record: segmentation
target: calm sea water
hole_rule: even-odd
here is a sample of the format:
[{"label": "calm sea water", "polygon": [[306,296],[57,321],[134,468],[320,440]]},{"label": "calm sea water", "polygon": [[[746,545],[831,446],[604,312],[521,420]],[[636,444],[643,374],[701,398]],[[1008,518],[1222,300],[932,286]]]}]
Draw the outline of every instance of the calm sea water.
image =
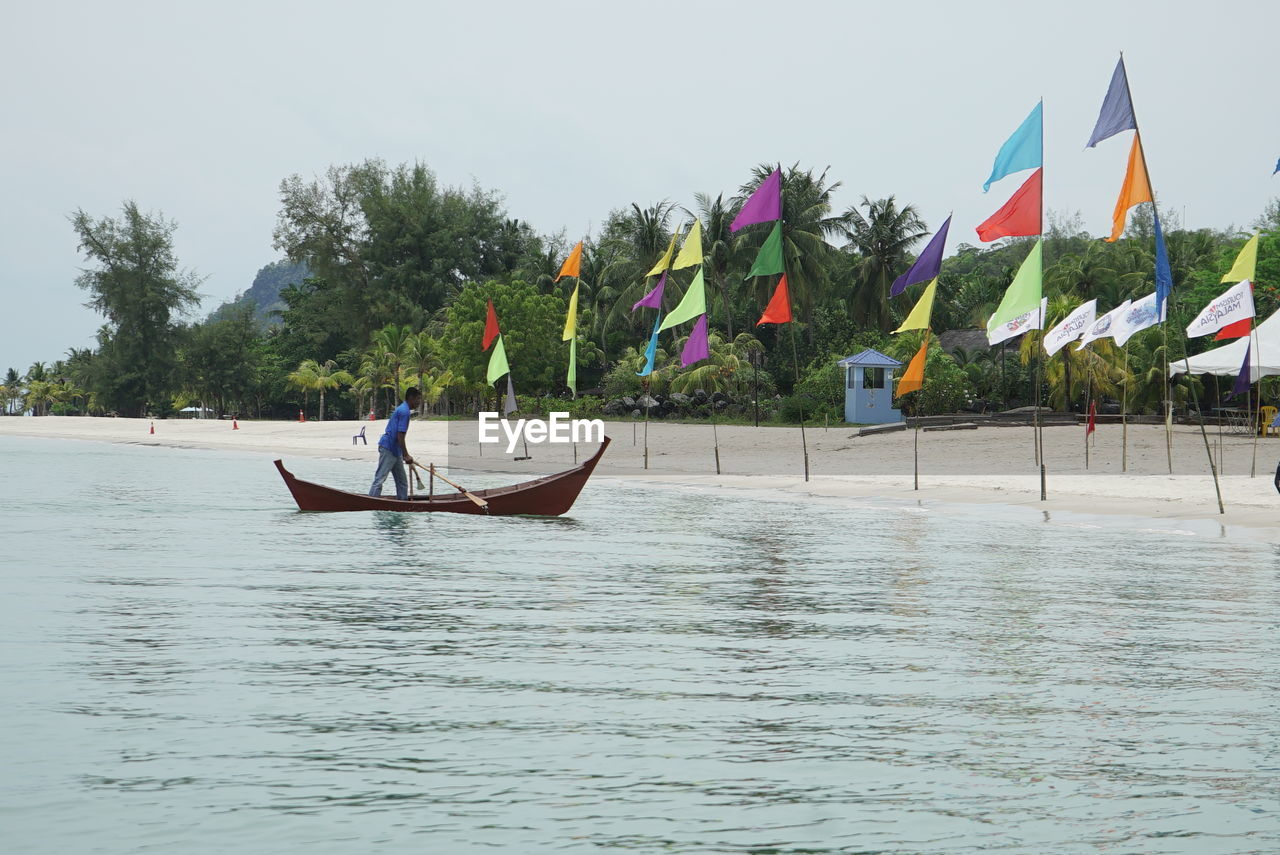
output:
[{"label": "calm sea water", "polygon": [[[1,634],[0,849],[8,853],[648,853],[1274,853],[1280,850],[1280,557],[1274,544],[1103,521],[1044,522],[1039,515],[988,508],[959,513],[696,494],[603,480],[590,484],[569,519],[298,513],[266,456],[4,438],[0,443]],[[351,462],[291,460],[301,477],[359,488],[371,473]]]}]

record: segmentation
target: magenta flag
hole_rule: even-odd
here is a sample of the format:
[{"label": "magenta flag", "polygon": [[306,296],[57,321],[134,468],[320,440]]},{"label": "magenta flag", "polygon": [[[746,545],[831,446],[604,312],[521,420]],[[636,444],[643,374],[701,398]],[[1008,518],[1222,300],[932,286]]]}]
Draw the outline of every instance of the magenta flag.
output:
[{"label": "magenta flag", "polygon": [[731,225],[731,232],[735,232],[749,225],[781,219],[781,202],[780,198],[781,182],[780,169],[775,169],[761,184],[741,208]]},{"label": "magenta flag", "polygon": [[641,307],[646,307],[658,309],[662,309],[662,299],[667,277],[667,273],[665,270],[661,275],[657,285],[640,300],[634,304],[631,311],[634,311]]},{"label": "magenta flag", "polygon": [[704,359],[708,359],[710,355],[709,348],[707,315],[703,314],[699,318],[687,340],[681,355],[681,366],[686,367]]}]

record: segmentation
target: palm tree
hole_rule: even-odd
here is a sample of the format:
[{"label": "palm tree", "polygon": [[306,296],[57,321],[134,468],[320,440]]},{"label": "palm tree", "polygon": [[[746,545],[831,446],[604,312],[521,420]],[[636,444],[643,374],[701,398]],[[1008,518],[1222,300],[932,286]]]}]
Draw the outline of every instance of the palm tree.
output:
[{"label": "palm tree", "polygon": [[304,412],[309,399],[308,395],[309,391],[319,388],[318,363],[312,359],[308,359],[300,363],[297,369],[286,376],[286,383],[304,392]]},{"label": "palm tree", "polygon": [[3,385],[3,395],[6,402],[5,414],[10,414],[15,408],[18,402],[23,396],[22,381],[16,370],[11,367],[7,371]]},{"label": "palm tree", "polygon": [[337,368],[337,363],[331,359],[317,365],[313,361],[314,369],[314,388],[319,391],[320,404],[319,409],[319,420],[323,421],[324,413],[325,391],[331,389],[337,389],[344,385],[351,385],[354,381],[352,375],[346,371]]},{"label": "palm tree", "polygon": [[416,346],[416,339],[409,325],[389,324],[372,335],[375,346],[380,346],[391,366],[393,383],[392,388],[398,392],[401,387],[402,367],[409,359]]},{"label": "palm tree", "polygon": [[857,268],[857,282],[852,305],[852,316],[857,323],[887,331],[890,317],[889,304],[889,288],[896,277],[905,269],[908,251],[929,232],[913,205],[898,207],[894,196],[872,201],[863,195],[860,204],[865,214],[856,206],[849,209],[845,215],[852,226],[846,231],[851,246],[861,258]]},{"label": "palm tree", "polygon": [[633,328],[637,325],[629,310],[651,285],[645,276],[668,246],[671,236],[671,216],[674,210],[674,203],[664,200],[644,208],[634,203],[628,212],[615,214],[606,226],[597,251],[609,259],[608,266],[595,272],[595,293],[593,302],[596,306],[608,305],[607,311],[600,311],[602,329]]}]

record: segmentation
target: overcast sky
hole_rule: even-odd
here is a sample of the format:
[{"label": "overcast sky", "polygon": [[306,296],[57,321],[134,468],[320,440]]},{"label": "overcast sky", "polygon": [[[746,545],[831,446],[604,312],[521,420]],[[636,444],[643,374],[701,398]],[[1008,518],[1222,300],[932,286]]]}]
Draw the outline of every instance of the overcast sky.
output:
[{"label": "overcast sky", "polygon": [[1019,186],[1023,176],[1012,176],[981,192],[997,149],[1041,97],[1045,98],[1046,205],[1080,215],[1093,234],[1106,234],[1127,157],[1129,134],[1083,149],[1120,50],[1124,50],[1153,185],[1167,211],[1190,227],[1248,225],[1280,189],[1271,172],[1280,153],[1274,54],[1280,3],[991,2],[593,2],[381,3],[169,2],[31,3],[9,7],[0,47],[5,131],[0,136],[3,212],[0,228],[0,370],[63,358],[68,348],[90,346],[100,321],[73,282],[82,263],[67,216],[79,207],[96,217],[118,214],[125,198],[177,221],[176,250],[183,265],[204,276],[202,315],[249,286],[258,268],[279,257],[270,245],[280,179],[377,156],[393,164],[421,159],[447,184],[478,182],[505,194],[508,212],[546,233],[587,234],[613,208],[665,199],[691,205],[694,192],[732,192],[762,160],[831,169],[840,208],[891,194],[917,207],[932,228],[954,209],[949,253]]}]

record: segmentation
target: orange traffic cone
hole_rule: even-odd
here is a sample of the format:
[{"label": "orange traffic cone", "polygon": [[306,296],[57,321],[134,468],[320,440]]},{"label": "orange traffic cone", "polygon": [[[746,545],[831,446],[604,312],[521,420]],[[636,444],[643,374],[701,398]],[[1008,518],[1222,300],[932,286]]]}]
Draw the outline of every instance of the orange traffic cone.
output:
[{"label": "orange traffic cone", "polygon": [[155,433],[154,422],[150,422],[150,429],[149,433],[152,435],[156,434]]},{"label": "orange traffic cone", "polygon": [[305,422],[304,412],[300,408],[299,413],[298,421],[301,423]]},{"label": "orange traffic cone", "polygon": [[233,418],[233,430],[238,430],[238,422],[237,420]]}]

